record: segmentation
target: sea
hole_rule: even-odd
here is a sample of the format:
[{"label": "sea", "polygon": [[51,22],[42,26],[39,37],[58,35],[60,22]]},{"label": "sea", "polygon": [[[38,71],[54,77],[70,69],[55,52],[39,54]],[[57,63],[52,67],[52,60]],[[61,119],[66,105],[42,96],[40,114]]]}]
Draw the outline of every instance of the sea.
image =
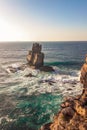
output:
[{"label": "sea", "polygon": [[[55,71],[53,72],[42,72],[38,70],[30,69],[32,68],[27,67],[23,70],[18,70],[14,73],[13,73],[9,70],[9,66],[14,68],[18,68],[19,66],[23,64],[27,64],[26,55],[27,57],[28,51],[32,49],[33,42],[1,42],[0,45],[0,130],[4,129],[9,128],[9,130],[26,130],[26,128],[29,128],[29,130],[39,130],[41,126],[48,123],[53,121],[53,117],[58,113],[60,109],[60,105],[64,100],[64,98],[73,96],[74,97],[77,95],[81,94],[82,90],[82,86],[80,82],[80,71],[81,67],[85,61],[85,57],[87,53],[87,42],[85,41],[67,42],[39,42],[42,46],[42,51],[45,55],[44,60],[44,65],[48,65],[53,67]],[[34,76],[31,77],[27,77],[25,76],[30,73]]]}]

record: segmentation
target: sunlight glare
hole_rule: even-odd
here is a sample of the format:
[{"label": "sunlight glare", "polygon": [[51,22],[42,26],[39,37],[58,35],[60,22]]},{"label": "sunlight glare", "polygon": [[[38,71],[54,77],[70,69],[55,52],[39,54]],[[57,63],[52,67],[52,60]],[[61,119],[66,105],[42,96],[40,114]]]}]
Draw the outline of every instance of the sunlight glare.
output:
[{"label": "sunlight glare", "polygon": [[15,41],[16,39],[16,41],[23,38],[24,35],[22,30],[18,27],[16,26],[18,25],[16,25],[1,18],[0,19],[0,41]]}]

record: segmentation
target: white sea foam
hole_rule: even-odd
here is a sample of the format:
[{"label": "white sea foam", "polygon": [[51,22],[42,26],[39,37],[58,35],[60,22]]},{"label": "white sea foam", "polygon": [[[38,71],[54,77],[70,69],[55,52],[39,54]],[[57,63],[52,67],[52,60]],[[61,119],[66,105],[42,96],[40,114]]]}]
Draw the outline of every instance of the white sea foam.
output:
[{"label": "white sea foam", "polygon": [[[39,70],[35,70],[27,67],[23,70],[25,71],[20,70],[14,73],[11,73],[9,69],[8,70],[9,74],[10,72],[10,77],[6,78],[2,84],[2,88],[0,92],[4,92],[3,91],[9,94],[16,94],[20,96],[23,95],[29,95],[43,93],[59,93],[65,95],[63,96],[70,95],[75,95],[81,93],[82,86],[81,85],[79,81],[80,77],[80,72],[76,70],[69,70],[69,73],[67,73],[67,71],[62,72],[64,71],[59,68],[57,67],[53,67],[55,68],[55,72],[51,73],[40,72]],[[13,64],[12,66],[13,68],[17,68],[21,65],[19,64]],[[34,76],[30,77],[26,77],[25,75],[29,74],[30,73]]]}]

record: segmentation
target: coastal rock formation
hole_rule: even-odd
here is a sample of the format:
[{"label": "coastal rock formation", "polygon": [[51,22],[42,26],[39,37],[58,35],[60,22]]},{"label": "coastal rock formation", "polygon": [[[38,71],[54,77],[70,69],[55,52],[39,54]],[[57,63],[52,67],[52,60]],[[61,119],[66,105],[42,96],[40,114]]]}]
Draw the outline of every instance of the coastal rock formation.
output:
[{"label": "coastal rock formation", "polygon": [[42,50],[42,46],[40,44],[36,43],[34,43],[32,49],[33,50],[28,52],[30,53],[27,55],[27,60],[29,65],[34,67],[37,68],[42,67],[44,62],[44,54],[40,51]]},{"label": "coastal rock formation", "polygon": [[[34,43],[32,47],[32,48],[31,52],[30,50],[27,56],[27,59],[28,63],[26,64],[20,64],[16,65],[18,64],[14,64],[12,65],[7,67],[6,72],[9,73],[14,73],[19,71],[20,70],[24,71],[27,67],[31,67],[33,69],[40,69],[38,70],[46,72],[50,72],[54,71],[53,67],[44,65],[44,53],[41,52],[42,48],[42,46],[38,43]],[[25,76],[26,77],[32,77],[30,73],[29,75]]]},{"label": "coastal rock formation", "polygon": [[55,70],[50,66],[44,66],[44,53],[41,52],[42,48],[42,46],[38,43],[34,43],[32,47],[32,51],[29,51],[28,55],[27,56],[28,65],[33,68],[38,69],[41,71],[50,72]]},{"label": "coastal rock formation", "polygon": [[81,76],[80,80],[83,85],[83,87],[87,87],[87,54],[86,57],[85,62],[81,69]]},{"label": "coastal rock formation", "polygon": [[54,117],[54,119],[53,123],[45,124],[47,125],[42,126],[40,130],[87,130],[87,58],[86,56],[86,61],[82,67],[81,70],[81,76],[80,80],[83,85],[83,90],[82,94],[77,96],[74,98],[67,98],[61,105],[61,109],[58,114]]}]

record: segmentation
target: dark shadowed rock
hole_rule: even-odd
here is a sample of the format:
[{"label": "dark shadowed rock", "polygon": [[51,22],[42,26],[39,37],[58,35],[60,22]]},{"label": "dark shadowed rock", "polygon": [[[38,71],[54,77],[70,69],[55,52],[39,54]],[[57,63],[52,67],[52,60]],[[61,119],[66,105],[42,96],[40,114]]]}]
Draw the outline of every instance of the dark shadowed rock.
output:
[{"label": "dark shadowed rock", "polygon": [[47,123],[49,124],[44,124],[46,125],[42,126],[40,130],[50,130],[50,127],[51,123]]},{"label": "dark shadowed rock", "polygon": [[9,72],[14,73],[20,70],[24,71],[23,70],[28,66],[25,64],[23,64],[18,66],[16,65],[8,66],[6,71],[9,73]]},{"label": "dark shadowed rock", "polygon": [[42,66],[41,68],[40,66],[40,71],[50,72],[54,71],[53,67],[49,66]]},{"label": "dark shadowed rock", "polygon": [[61,111],[65,118],[68,118],[66,117],[70,118],[69,117],[72,118],[75,112],[74,111],[71,107],[67,107],[65,108]]},{"label": "dark shadowed rock", "polygon": [[52,80],[42,80],[38,82],[41,83],[49,83],[47,84],[52,85],[56,82]]},{"label": "dark shadowed rock", "polygon": [[25,75],[25,77],[35,77],[35,76],[31,74],[33,73],[28,73],[30,74]]}]

